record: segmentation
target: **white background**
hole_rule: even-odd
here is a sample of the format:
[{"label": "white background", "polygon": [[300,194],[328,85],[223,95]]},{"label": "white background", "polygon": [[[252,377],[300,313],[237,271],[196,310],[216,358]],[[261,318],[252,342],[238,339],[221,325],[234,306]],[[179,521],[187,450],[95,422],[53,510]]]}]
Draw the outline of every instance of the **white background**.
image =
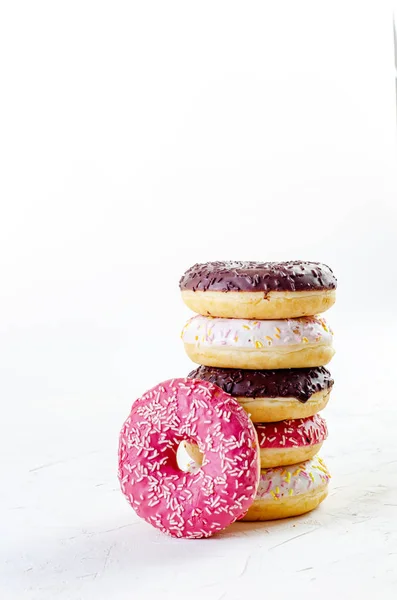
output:
[{"label": "white background", "polygon": [[[394,314],[396,290],[395,92],[391,9],[380,2],[129,1],[16,1],[3,3],[0,16],[1,96],[0,340],[1,448],[0,586],[3,598],[50,599],[199,598],[237,600],[257,592],[265,597],[351,597],[356,594],[395,599],[397,587],[395,342],[397,330]],[[189,314],[179,298],[178,277],[194,262],[229,258],[262,260],[305,259],[327,262],[339,279],[338,302],[328,315],[336,334],[337,354],[331,366],[337,385],[326,413],[331,435],[322,452],[334,475],[330,498],[313,515],[275,524],[236,525],[213,540],[189,542],[168,539],[137,519],[121,495],[116,476],[117,434],[134,398],[163,379],[185,375],[192,367],[183,351],[178,333]]]}]

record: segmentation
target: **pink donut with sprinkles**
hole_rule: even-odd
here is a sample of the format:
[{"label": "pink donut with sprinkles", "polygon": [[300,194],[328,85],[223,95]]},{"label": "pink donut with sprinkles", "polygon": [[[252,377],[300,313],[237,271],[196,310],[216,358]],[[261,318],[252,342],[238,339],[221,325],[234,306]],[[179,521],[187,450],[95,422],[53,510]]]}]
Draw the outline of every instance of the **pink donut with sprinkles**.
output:
[{"label": "pink donut with sprinkles", "polygon": [[256,427],[260,449],[260,456],[261,468],[277,467],[299,463],[311,459],[320,449],[328,434],[327,426],[325,420],[318,414],[310,417],[269,423],[256,424]]},{"label": "pink donut with sprinkles", "polygon": [[[222,530],[246,512],[255,498],[259,479],[259,451],[256,431],[247,414],[232,397],[213,384],[205,381],[181,378],[167,381],[158,385],[147,392],[133,404],[131,411],[121,430],[119,449],[119,477],[121,488],[128,501],[139,516],[163,532],[175,537],[194,538],[208,537]],[[201,468],[192,472],[184,472],[178,467],[176,455],[179,444],[184,441],[197,446],[203,457]]]}]

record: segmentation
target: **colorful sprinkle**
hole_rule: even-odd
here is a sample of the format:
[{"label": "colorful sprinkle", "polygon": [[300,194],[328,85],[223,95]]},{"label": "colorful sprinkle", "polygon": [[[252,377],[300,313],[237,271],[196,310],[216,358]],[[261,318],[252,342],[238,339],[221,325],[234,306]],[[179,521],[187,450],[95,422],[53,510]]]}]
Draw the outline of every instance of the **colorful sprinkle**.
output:
[{"label": "colorful sprinkle", "polygon": [[[251,349],[255,346],[258,350],[271,345],[278,347],[282,346],[297,345],[297,335],[302,343],[332,344],[332,336],[329,330],[324,328],[324,320],[316,317],[303,317],[298,319],[268,320],[256,321],[254,340],[252,334],[252,321],[244,319],[211,318],[201,315],[197,315],[188,321],[182,332],[182,338],[185,343],[213,347],[223,347],[228,346]],[[256,345],[256,342],[260,342],[262,346]],[[199,335],[198,341],[196,337],[200,333],[205,335]]]},{"label": "colorful sprinkle", "polygon": [[[330,479],[330,475],[323,462],[322,463],[317,455],[314,458],[298,465],[293,465],[286,467],[282,467],[262,469],[256,499],[271,502],[276,499],[281,499],[287,496],[304,494],[308,491],[327,485]],[[320,466],[324,467],[324,472],[317,468]]]}]

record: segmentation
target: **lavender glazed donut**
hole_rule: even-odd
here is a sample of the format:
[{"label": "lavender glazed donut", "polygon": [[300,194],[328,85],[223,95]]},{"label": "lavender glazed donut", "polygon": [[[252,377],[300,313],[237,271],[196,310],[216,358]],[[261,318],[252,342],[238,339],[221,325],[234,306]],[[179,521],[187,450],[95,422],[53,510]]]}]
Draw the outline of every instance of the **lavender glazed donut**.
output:
[{"label": "lavender glazed donut", "polygon": [[334,382],[329,371],[324,367],[299,369],[249,370],[201,366],[189,373],[188,377],[212,382],[234,397],[250,415],[253,422],[258,423],[281,421],[287,419],[297,419],[312,416],[321,410],[327,405]]},{"label": "lavender glazed donut", "polygon": [[[211,383],[189,379],[173,379],[160,384],[147,392],[133,404],[131,411],[121,430],[119,449],[119,477],[121,488],[128,501],[140,517],[165,533],[175,537],[197,538],[208,537],[223,529],[247,511],[255,496],[259,479],[259,455],[256,431],[247,414],[233,398]],[[187,472],[179,469],[176,456],[180,444],[186,442],[197,446],[203,458],[197,469]]]},{"label": "lavender glazed donut", "polygon": [[301,463],[314,457],[319,451],[328,434],[327,426],[325,421],[319,414],[303,419],[284,420],[280,422],[256,424],[256,428],[260,447],[260,460],[262,469],[267,468]]},{"label": "lavender glazed donut", "polygon": [[283,262],[221,261],[194,265],[185,272],[179,283],[183,300],[194,312],[204,315],[231,318],[262,319],[278,319],[302,317],[324,312],[334,304],[337,281],[331,269],[326,265],[318,262],[296,261]]},{"label": "lavender glazed donut", "polygon": [[330,479],[330,474],[322,459],[317,456],[310,460],[299,464],[283,467],[266,469],[262,470],[256,498],[242,520],[249,521],[258,521],[278,519],[300,515],[315,509],[326,497],[328,492],[328,483]]},{"label": "lavender glazed donut", "polygon": [[206,317],[197,314],[187,322],[181,335],[187,353],[193,362],[208,366],[248,369],[269,369],[315,367],[327,364],[335,353],[332,346],[333,334],[323,317],[304,317],[297,319],[257,320]]}]

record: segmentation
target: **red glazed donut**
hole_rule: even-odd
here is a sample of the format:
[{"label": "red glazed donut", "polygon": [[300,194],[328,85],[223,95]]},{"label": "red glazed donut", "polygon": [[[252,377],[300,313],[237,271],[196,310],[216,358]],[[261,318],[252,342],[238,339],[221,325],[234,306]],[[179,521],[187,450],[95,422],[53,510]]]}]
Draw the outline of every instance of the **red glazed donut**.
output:
[{"label": "red glazed donut", "polygon": [[[165,533],[175,537],[197,538],[208,537],[223,529],[247,511],[255,497],[259,478],[259,455],[256,431],[247,414],[233,398],[212,383],[191,379],[173,379],[160,384],[147,392],[133,404],[131,411],[121,430],[119,449],[119,477],[122,491],[138,515]],[[179,445],[184,440],[196,444],[204,456],[201,468],[194,473],[182,472],[177,465],[176,452]]]},{"label": "red glazed donut", "polygon": [[261,469],[301,463],[310,459],[317,454],[328,434],[327,426],[325,420],[319,414],[306,418],[281,421],[279,422],[256,424],[257,431],[260,450]]}]

